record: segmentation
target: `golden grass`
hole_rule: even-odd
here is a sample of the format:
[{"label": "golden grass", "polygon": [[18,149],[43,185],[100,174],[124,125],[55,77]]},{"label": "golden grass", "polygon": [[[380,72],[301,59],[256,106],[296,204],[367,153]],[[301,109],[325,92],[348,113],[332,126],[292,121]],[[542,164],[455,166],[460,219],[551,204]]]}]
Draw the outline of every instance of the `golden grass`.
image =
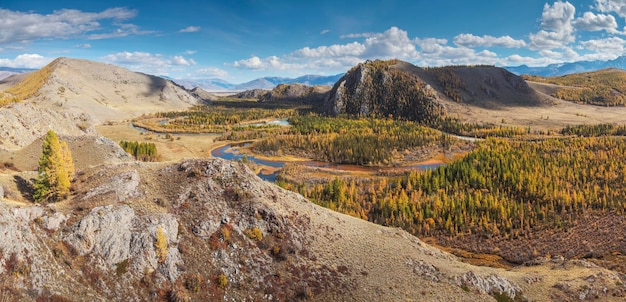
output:
[{"label": "golden grass", "polygon": [[13,96],[14,99],[27,99],[37,94],[40,88],[45,84],[46,84],[58,61],[58,59],[51,63],[41,69],[37,71],[33,72],[17,84],[6,90],[5,92]]}]

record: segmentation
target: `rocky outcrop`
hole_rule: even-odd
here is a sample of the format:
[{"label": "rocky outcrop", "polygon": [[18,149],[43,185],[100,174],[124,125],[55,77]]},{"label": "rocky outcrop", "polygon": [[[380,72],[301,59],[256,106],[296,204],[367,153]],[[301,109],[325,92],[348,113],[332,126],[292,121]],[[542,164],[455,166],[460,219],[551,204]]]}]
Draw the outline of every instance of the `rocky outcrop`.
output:
[{"label": "rocky outcrop", "polygon": [[259,101],[263,102],[284,101],[296,101],[316,103],[323,101],[330,88],[326,86],[309,86],[301,84],[280,84],[269,92],[264,94],[259,97]]},{"label": "rocky outcrop", "polygon": [[33,104],[28,102],[16,103],[4,107],[0,107],[0,149],[9,150],[14,150],[19,149],[31,143],[37,139],[45,135],[48,130],[53,130],[60,135],[69,135],[73,136],[84,135],[96,135],[96,133],[91,116],[76,110],[57,110],[42,108]]},{"label": "rocky outcrop", "polygon": [[253,99],[258,99],[262,96],[268,93],[269,93],[269,91],[264,89],[254,89],[250,90],[247,90],[236,94],[235,96],[236,98]]},{"label": "rocky outcrop", "polygon": [[347,72],[334,86],[327,95],[324,101],[324,108],[326,112],[332,115],[348,114],[357,116],[394,117],[425,123],[434,121],[445,114],[445,110],[435,90],[414,73],[397,68],[398,60],[389,61],[370,61],[357,65]]},{"label": "rocky outcrop", "polygon": [[[129,260],[128,271],[137,276],[142,276],[148,270],[157,270],[170,281],[175,281],[180,274],[179,268],[183,262],[177,247],[178,237],[178,221],[171,214],[136,215],[134,210],[126,205],[110,205],[94,208],[74,226],[64,240],[75,249],[80,256],[89,255],[95,256],[94,261],[103,271],[115,269],[118,264]],[[159,263],[155,243],[157,239],[157,231],[159,227],[166,236],[167,254],[163,263]]]},{"label": "rocky outcrop", "polygon": [[545,263],[508,270],[472,266],[451,255],[426,244],[402,230],[376,225],[316,206],[301,196],[259,179],[245,165],[235,162],[196,159],[175,163],[125,163],[92,168],[77,176],[71,199],[56,204],[36,205],[5,199],[0,203],[0,297],[7,300],[66,299],[84,301],[170,300],[231,301],[255,300],[284,301],[306,299],[320,301],[396,301],[400,300],[457,301],[483,301],[491,299],[490,294],[533,300],[548,296],[570,300],[595,295],[607,301],[624,299],[623,281],[619,275],[595,266],[584,266],[573,262]]},{"label": "rocky outcrop", "polygon": [[216,100],[218,98],[213,94],[212,94],[201,88],[197,87],[196,87],[191,90],[190,91],[191,94],[204,103],[208,104],[212,101]]}]

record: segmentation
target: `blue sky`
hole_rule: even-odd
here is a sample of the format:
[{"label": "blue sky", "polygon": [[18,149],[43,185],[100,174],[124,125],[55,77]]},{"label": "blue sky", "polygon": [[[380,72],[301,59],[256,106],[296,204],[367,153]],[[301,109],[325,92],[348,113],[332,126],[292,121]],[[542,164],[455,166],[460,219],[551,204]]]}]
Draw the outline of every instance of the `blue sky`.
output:
[{"label": "blue sky", "polygon": [[261,0],[199,1],[184,0],[174,1],[61,1],[3,0],[0,4],[0,66],[38,68],[61,56],[86,59],[119,65],[137,71],[177,78],[220,78],[235,84],[264,76],[298,76],[306,74],[336,75],[365,60],[397,58],[422,66],[473,64],[542,66],[552,63],[615,58],[624,54],[626,42],[626,0],[583,0],[575,1],[499,0],[469,1],[463,0],[361,1],[265,1]]}]

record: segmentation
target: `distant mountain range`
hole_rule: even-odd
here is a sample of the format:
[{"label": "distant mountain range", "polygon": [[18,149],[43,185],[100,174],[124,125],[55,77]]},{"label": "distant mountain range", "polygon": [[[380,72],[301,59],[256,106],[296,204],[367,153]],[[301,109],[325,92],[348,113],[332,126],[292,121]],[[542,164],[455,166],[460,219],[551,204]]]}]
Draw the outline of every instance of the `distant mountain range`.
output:
[{"label": "distant mountain range", "polygon": [[1,67],[0,68],[0,80],[1,80],[8,77],[12,75],[27,72],[34,71],[37,69],[21,68]]},{"label": "distant mountain range", "polygon": [[626,69],[626,56],[622,56],[613,60],[603,61],[599,60],[593,61],[581,61],[566,63],[551,64],[544,67],[531,67],[524,65],[512,67],[503,67],[511,72],[519,75],[526,74],[542,76],[559,76],[577,73],[593,71],[608,68],[613,68]]},{"label": "distant mountain range", "polygon": [[233,84],[221,79],[172,79],[172,80],[188,89],[199,87],[208,91],[240,91],[256,89],[263,89],[270,90],[280,84],[292,84],[297,83],[311,86],[320,85],[333,86],[343,75],[343,73],[329,76],[315,75],[305,75],[297,78],[275,77],[264,77],[240,84]]}]

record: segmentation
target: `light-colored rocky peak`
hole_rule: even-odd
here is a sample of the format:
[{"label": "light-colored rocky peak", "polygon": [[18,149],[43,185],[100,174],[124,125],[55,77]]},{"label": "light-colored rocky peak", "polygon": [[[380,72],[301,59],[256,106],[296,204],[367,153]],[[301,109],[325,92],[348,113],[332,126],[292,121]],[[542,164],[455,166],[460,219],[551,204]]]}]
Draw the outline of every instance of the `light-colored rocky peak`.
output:
[{"label": "light-colored rocky peak", "polygon": [[92,116],[95,122],[100,122],[108,120],[121,120],[147,113],[159,111],[181,110],[200,103],[198,99],[182,87],[168,80],[154,76],[130,71],[122,67],[85,60],[65,58],[59,58],[40,70],[35,72],[18,84],[20,92],[25,91],[22,95],[28,96],[28,99],[37,101],[42,106],[59,110],[70,108],[75,108]]}]

